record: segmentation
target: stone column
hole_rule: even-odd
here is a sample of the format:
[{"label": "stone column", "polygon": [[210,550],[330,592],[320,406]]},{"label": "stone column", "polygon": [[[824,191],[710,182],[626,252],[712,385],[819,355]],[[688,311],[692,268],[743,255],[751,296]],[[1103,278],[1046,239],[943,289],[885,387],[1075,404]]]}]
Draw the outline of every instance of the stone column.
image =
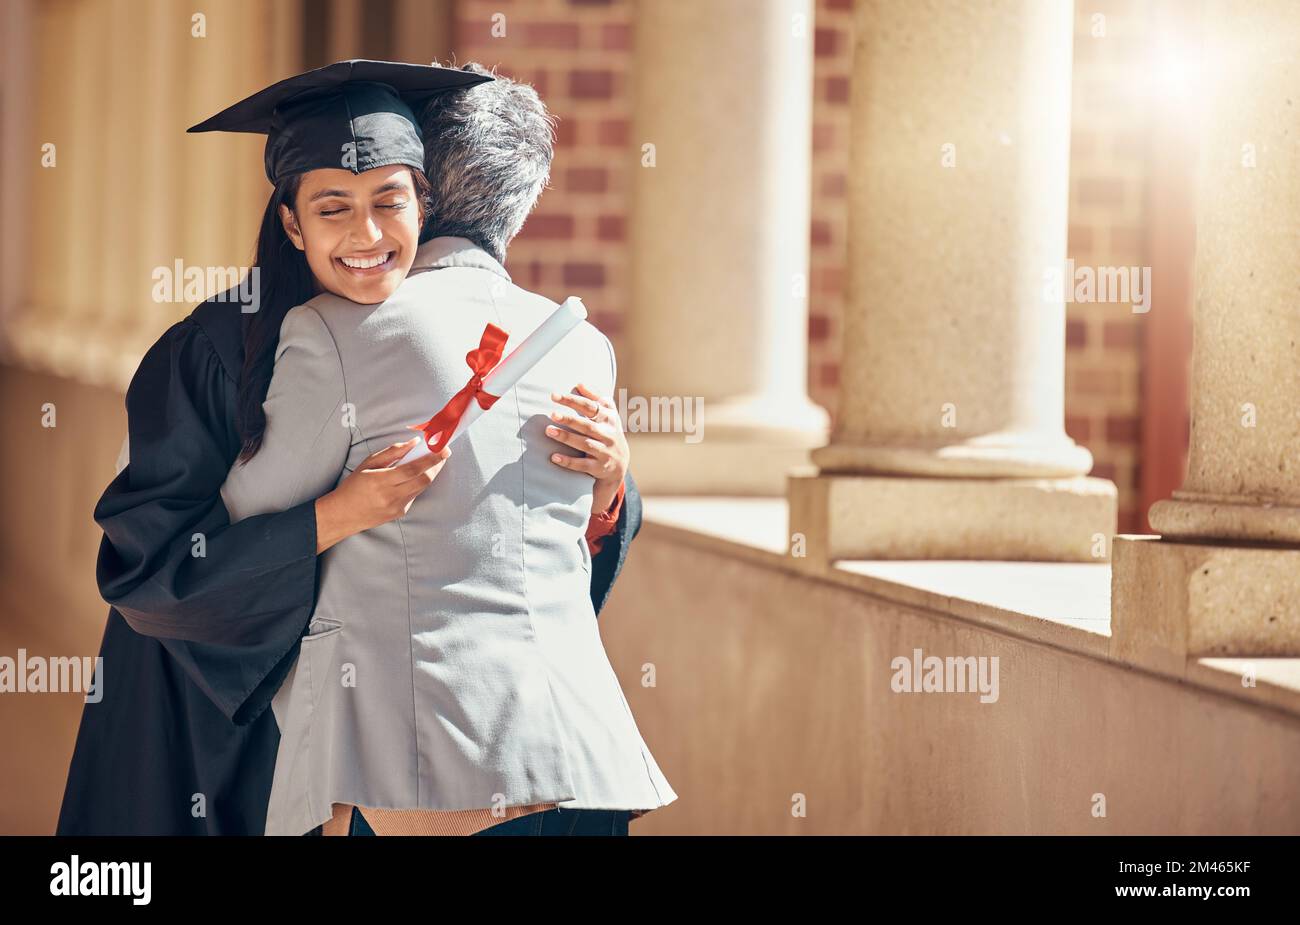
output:
[{"label": "stone column", "polygon": [[[36,16],[33,0],[15,0],[0,6],[0,200],[12,216],[28,215],[32,202],[29,164],[40,154],[40,143],[36,141],[32,123],[35,105],[29,85],[37,78],[34,59],[39,46],[35,26]],[[32,247],[30,227],[24,222],[11,221],[0,224],[0,351],[7,350],[5,339],[11,324],[28,298],[28,278]]]},{"label": "stone column", "polygon": [[831,443],[811,456],[820,471],[790,477],[791,531],[804,534],[813,561],[835,558],[939,558],[1103,560],[1116,522],[1115,488],[1109,481],[1085,478],[1092,456],[1068,438],[1063,428],[1064,296],[1049,285],[1066,257],[1073,4],[1024,0],[932,5],[896,0],[858,0],[856,6],[849,191],[849,300],[846,313],[839,411]]},{"label": "stone column", "polygon": [[362,52],[364,35],[363,30],[363,18],[364,14],[362,0],[330,0],[329,5],[328,57],[330,62],[368,56]]},{"label": "stone column", "polygon": [[[806,393],[813,16],[811,0],[718,0],[705,4],[684,0],[637,3],[635,20],[633,196],[630,233],[632,307],[619,361],[618,389],[626,389],[624,414],[637,482],[643,493],[782,494],[788,468],[807,463],[809,449],[825,442],[828,416]],[[660,432],[636,432],[638,401],[703,410],[703,431],[682,432],[699,421],[661,422]]]},{"label": "stone column", "polygon": [[1149,519],[1162,538],[1118,537],[1113,588],[1115,640],[1133,660],[1154,659],[1180,672],[1188,655],[1300,655],[1300,374],[1300,154],[1295,143],[1300,120],[1300,10],[1286,0],[1255,0],[1243,4],[1211,3],[1206,10],[1204,57],[1199,68],[1204,111],[1197,221],[1196,290],[1194,314],[1191,437],[1188,470],[1182,489],[1151,507]]}]

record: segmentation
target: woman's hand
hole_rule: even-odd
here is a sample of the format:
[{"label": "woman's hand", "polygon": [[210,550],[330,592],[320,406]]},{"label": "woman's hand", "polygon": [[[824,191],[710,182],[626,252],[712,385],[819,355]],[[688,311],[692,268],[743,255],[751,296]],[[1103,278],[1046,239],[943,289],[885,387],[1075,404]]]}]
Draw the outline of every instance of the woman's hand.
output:
[{"label": "woman's hand", "polygon": [[445,446],[439,453],[422,456],[400,465],[394,465],[423,437],[418,436],[405,442],[394,444],[369,456],[336,488],[317,499],[315,506],[317,525],[317,554],[321,553],[343,539],[403,516],[419,494],[433,482],[451,453]]},{"label": "woman's hand", "polygon": [[[630,452],[618,413],[611,400],[595,393],[580,382],[576,387],[582,395],[552,393],[552,399],[573,408],[576,414],[559,411],[553,412],[551,416],[556,423],[547,427],[546,433],[557,441],[583,451],[586,457],[573,457],[562,454],[552,454],[552,461],[563,468],[589,473],[596,479],[591,513],[604,513],[612,504],[630,463]],[[555,425],[569,426],[571,432]]]}]

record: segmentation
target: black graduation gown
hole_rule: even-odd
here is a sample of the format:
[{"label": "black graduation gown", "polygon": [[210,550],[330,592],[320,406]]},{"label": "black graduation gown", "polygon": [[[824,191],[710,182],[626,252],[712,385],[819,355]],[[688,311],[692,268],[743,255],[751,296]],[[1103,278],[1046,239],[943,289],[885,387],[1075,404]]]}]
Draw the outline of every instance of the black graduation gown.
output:
[{"label": "black graduation gown", "polygon": [[[269,703],[292,665],[315,602],[317,567],[314,501],[231,524],[218,492],[239,450],[234,413],[242,350],[242,317],[238,302],[216,297],[170,328],[146,353],[126,393],[130,462],[105,490],[93,513],[104,533],[96,571],[102,596],[111,605],[101,647],[103,671],[101,702],[85,704],[55,834],[159,834],[262,835],[280,733]],[[629,472],[619,524],[593,559],[591,596],[598,614],[641,524],[641,500]]]}]

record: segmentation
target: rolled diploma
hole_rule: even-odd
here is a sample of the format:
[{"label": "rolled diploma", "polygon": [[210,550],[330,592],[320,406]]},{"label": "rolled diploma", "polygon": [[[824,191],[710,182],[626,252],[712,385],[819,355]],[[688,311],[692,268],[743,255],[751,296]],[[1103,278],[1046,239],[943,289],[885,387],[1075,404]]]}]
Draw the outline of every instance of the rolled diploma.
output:
[{"label": "rolled diploma", "polygon": [[[579,298],[570,296],[543,322],[494,367],[483,380],[483,392],[500,397],[511,388],[572,330],[587,317],[587,311]],[[449,447],[485,410],[474,400],[469,403],[449,441]],[[422,439],[400,460],[399,464],[432,453],[427,444]]]}]

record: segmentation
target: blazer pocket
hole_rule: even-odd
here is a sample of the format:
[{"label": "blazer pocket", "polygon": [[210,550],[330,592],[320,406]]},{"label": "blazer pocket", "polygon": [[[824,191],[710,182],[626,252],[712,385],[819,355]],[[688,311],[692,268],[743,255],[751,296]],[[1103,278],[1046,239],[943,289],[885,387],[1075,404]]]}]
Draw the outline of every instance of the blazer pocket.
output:
[{"label": "blazer pocket", "polygon": [[342,630],[343,625],[340,621],[326,617],[313,617],[308,626],[308,632],[301,638],[304,643],[336,634]]},{"label": "blazer pocket", "polygon": [[[335,656],[338,638],[344,626],[340,621],[325,617],[317,617],[312,620],[308,627],[309,633],[302,637],[299,661],[305,663],[312,704],[313,714],[320,709],[322,699],[326,694],[326,685],[331,680],[337,680],[338,674]],[[313,715],[313,725],[317,719]]]}]

